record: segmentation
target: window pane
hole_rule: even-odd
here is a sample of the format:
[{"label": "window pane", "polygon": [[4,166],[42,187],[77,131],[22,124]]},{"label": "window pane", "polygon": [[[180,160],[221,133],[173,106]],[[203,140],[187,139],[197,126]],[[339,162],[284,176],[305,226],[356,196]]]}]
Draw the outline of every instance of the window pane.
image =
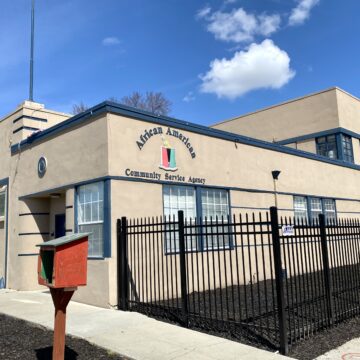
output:
[{"label": "window pane", "polygon": [[342,134],[342,142],[344,161],[352,162],[352,163],[354,162],[353,155],[352,142],[352,138],[349,136]]},{"label": "window pane", "polygon": [[89,249],[88,256],[103,256],[103,230],[104,208],[103,200],[104,198],[104,182],[98,182],[96,183],[80,186],[77,191],[78,207],[77,205],[78,215],[78,232],[90,232],[89,241]]},{"label": "window pane", "polygon": [[79,225],[79,231],[80,233],[84,232],[88,232],[92,234],[89,235],[89,245],[88,256],[90,257],[99,256],[103,256],[103,224],[95,224],[91,225]]},{"label": "window pane", "polygon": [[329,136],[320,137],[316,139],[317,149],[317,154],[320,155],[325,156],[329,158],[336,159],[338,159],[338,153],[336,137],[338,135],[327,135]]},{"label": "window pane", "polygon": [[307,200],[305,197],[299,196],[295,196],[294,199],[294,205],[295,219],[299,221],[306,221],[308,217],[307,204]]},{"label": "window pane", "polygon": [[[163,189],[164,216],[168,219],[170,215],[172,220],[173,216],[177,221],[178,215],[178,211],[180,210],[184,211],[184,217],[187,219],[195,219],[196,215],[196,199],[195,190],[193,187],[179,186],[169,186],[165,185]],[[168,230],[165,234],[166,243],[165,248],[165,252],[175,252],[179,251],[178,236],[177,226],[173,225],[168,225]],[[186,245],[185,243],[186,250],[197,250],[196,236],[186,236]]]},{"label": "window pane", "polygon": [[[226,233],[230,232],[228,226],[223,226],[224,222],[227,225],[229,212],[228,193],[226,190],[212,189],[201,189],[201,202],[204,226],[211,224],[203,230],[206,234],[204,237],[204,248],[219,248],[228,247],[230,243],[230,236]],[[211,234],[217,234],[212,236]]]},{"label": "window pane", "polygon": [[311,212],[311,217],[312,221],[318,221],[318,217],[322,212],[322,202],[320,198],[311,198],[310,202]]},{"label": "window pane", "polygon": [[324,213],[326,217],[327,220],[334,220],[336,219],[335,200],[331,199],[324,199]]}]

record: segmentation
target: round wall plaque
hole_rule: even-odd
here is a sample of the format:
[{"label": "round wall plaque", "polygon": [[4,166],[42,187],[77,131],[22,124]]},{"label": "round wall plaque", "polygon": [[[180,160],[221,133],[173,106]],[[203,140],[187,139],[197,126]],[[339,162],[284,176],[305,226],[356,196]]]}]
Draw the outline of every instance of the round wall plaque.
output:
[{"label": "round wall plaque", "polygon": [[47,159],[45,157],[41,157],[38,162],[38,173],[39,177],[43,177],[47,169]]}]

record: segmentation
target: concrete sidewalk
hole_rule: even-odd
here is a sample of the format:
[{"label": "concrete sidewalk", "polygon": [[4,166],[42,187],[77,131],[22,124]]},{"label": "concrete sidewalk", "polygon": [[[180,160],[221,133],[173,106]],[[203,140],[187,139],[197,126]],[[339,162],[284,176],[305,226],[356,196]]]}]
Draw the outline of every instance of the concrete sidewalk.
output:
[{"label": "concrete sidewalk", "polygon": [[[272,360],[290,359],[283,356],[221,338],[190,330],[155,320],[140,314],[100,308],[79,303],[70,302],[67,313],[67,333],[84,339],[99,346],[138,360],[149,360],[176,359],[197,360],[214,359],[229,360],[239,359],[250,360],[265,359]],[[54,310],[50,294],[45,292],[20,292],[5,290],[0,290],[0,312],[15,317],[39,324],[52,329],[53,323]]]}]

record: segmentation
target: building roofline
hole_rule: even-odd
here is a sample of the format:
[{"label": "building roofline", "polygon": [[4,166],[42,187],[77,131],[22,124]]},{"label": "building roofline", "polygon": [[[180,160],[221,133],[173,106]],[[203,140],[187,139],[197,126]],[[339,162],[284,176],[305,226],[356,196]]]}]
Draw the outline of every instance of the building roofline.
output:
[{"label": "building roofline", "polygon": [[[6,114],[0,118],[0,122],[1,122],[12,116],[18,112],[24,109],[30,110],[36,112],[41,112],[47,114],[52,114],[69,118],[73,115],[67,113],[46,109],[43,104],[32,102],[25,100],[25,101],[18,105],[15,110],[12,111]],[[40,105],[37,107],[33,107],[29,104],[33,104]]]},{"label": "building roofline", "polygon": [[288,100],[285,101],[277,104],[266,107],[238,116],[228,119],[223,120],[213,124],[209,126],[212,127],[222,124],[238,120],[248,116],[256,114],[265,111],[278,107],[289,104],[293,102],[300,101],[306,98],[312,97],[317,95],[335,90],[341,91],[342,92],[353,98],[358,101],[360,101],[360,99],[355,96],[336,86],[335,87],[327,88],[327,89],[312,93],[303,96]]},{"label": "building roofline", "polygon": [[82,123],[96,116],[106,113],[112,113],[127,117],[131,117],[142,121],[154,123],[165,126],[174,127],[183,130],[207,136],[266,149],[323,162],[354,169],[360,170],[360,166],[338,160],[331,159],[315,154],[273,143],[236,134],[181,120],[165,116],[158,116],[146,111],[141,110],[120,104],[109,101],[105,101],[85,111],[42,131],[36,132],[31,135],[26,139],[17,144],[11,145],[11,154],[13,155],[37,142],[41,141]]}]

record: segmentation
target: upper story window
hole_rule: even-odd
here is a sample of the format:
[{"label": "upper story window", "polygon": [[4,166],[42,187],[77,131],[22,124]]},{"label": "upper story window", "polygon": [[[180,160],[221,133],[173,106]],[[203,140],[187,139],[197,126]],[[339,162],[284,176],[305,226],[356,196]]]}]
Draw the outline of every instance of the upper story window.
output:
[{"label": "upper story window", "polygon": [[349,162],[353,163],[354,161],[353,155],[352,138],[349,136],[348,135],[342,134],[342,144],[343,156],[343,160]]},{"label": "upper story window", "polygon": [[352,138],[345,134],[339,133],[337,134],[333,134],[316,138],[316,142],[317,154],[333,159],[339,159],[344,161],[353,163],[354,161],[353,155]]},{"label": "upper story window", "polygon": [[102,257],[104,252],[104,238],[103,234],[104,222],[104,183],[102,182],[95,183],[79,186],[77,190],[77,207],[78,217],[77,221],[78,227],[78,231],[83,233],[86,232],[92,233],[89,237],[89,249],[88,253],[89,257]]},{"label": "upper story window", "polygon": [[331,135],[325,136],[322,137],[318,137],[316,140],[317,148],[317,154],[320,155],[325,156],[332,159],[338,159],[337,143],[335,134]]}]

